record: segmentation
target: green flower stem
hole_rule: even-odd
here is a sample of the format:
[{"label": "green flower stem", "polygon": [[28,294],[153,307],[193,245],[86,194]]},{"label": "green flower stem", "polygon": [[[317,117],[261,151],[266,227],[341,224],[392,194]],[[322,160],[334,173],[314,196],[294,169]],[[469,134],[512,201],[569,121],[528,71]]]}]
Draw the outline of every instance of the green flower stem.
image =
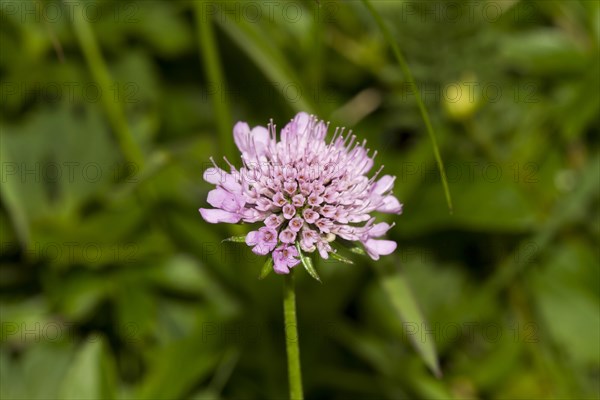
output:
[{"label": "green flower stem", "polygon": [[284,318],[286,345],[288,364],[288,374],[290,395],[290,399],[296,400],[303,399],[303,395],[298,337],[296,313],[296,303],[293,270],[288,274],[284,276]]}]

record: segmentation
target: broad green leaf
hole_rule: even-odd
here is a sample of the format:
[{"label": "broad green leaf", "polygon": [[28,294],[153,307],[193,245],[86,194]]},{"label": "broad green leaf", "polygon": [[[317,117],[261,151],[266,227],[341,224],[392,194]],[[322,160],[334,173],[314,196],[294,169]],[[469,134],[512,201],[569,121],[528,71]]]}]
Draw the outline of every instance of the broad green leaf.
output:
[{"label": "broad green leaf", "polygon": [[[59,398],[60,385],[72,361],[73,353],[73,346],[66,341],[62,343],[49,343],[39,339],[18,358],[11,357],[9,348],[4,347],[0,352],[0,398],[5,399],[20,399],[43,400],[51,398]],[[68,339],[69,335],[72,339],[72,332],[66,333],[67,327],[53,330],[52,334],[58,338],[62,335]]]},{"label": "broad green leaf", "polygon": [[93,274],[88,272],[76,275],[60,281],[60,288],[55,288],[53,294],[58,305],[62,313],[69,318],[75,321],[84,320],[90,316],[103,300],[105,300],[114,286],[114,282],[104,276]]},{"label": "broad green leaf", "polygon": [[[514,253],[506,257],[501,266],[497,268],[494,274],[479,291],[477,301],[469,300],[475,310],[479,304],[483,304],[494,296],[522,271],[529,266],[533,265],[532,258],[543,252],[549,246],[561,227],[573,220],[582,219],[587,208],[593,201],[598,192],[600,177],[600,169],[596,167],[600,164],[600,153],[595,153],[590,159],[590,165],[595,165],[583,171],[579,185],[570,195],[555,206],[555,210],[540,228],[536,235],[524,242],[525,247],[518,248]],[[523,254],[523,248],[530,248]]]},{"label": "broad green leaf", "polygon": [[[416,301],[404,276],[400,270],[396,269],[392,273],[383,272],[383,267],[376,264],[376,267],[379,272],[380,282],[389,300],[404,323],[413,323],[419,326],[426,326],[425,320],[421,313]],[[433,337],[426,330],[427,340],[420,340],[411,334],[410,337],[414,347],[421,356],[427,365],[438,378],[442,375],[435,349]]]},{"label": "broad green leaf", "polygon": [[[532,300],[540,320],[544,324],[530,324],[521,328],[520,335],[526,343],[537,343],[549,336],[557,346],[570,349],[564,356],[577,365],[600,365],[600,343],[598,339],[600,332],[600,303],[591,282],[598,286],[597,257],[590,254],[586,258],[585,247],[578,248],[572,243],[563,241],[560,245],[548,250],[548,261],[536,268],[531,269],[528,275]],[[589,279],[585,278],[588,273]]]},{"label": "broad green leaf", "polygon": [[63,381],[59,398],[77,400],[88,399],[92,400],[99,399],[111,399],[115,398],[115,372],[111,357],[107,350],[102,337],[92,334],[87,339],[77,353]]},{"label": "broad green leaf", "polygon": [[72,215],[80,204],[93,196],[106,191],[113,177],[113,168],[118,164],[108,132],[103,125],[102,117],[94,105],[86,106],[83,115],[78,115],[76,108],[63,101],[54,107],[44,107],[27,119],[9,124],[3,122],[0,127],[0,135],[2,170],[2,199],[11,212],[10,216],[21,241],[31,232],[31,241],[35,241],[35,230],[29,232],[27,223],[34,224],[38,219],[63,220]]},{"label": "broad green leaf", "polygon": [[207,267],[196,259],[188,255],[178,255],[170,258],[164,262],[153,278],[157,285],[181,292],[186,293],[198,293],[218,305],[225,315],[233,315],[237,313],[239,309],[239,304],[235,297]]},{"label": "broad green leaf", "polygon": [[273,269],[273,260],[272,256],[268,256],[268,257],[263,266],[259,275],[258,279],[261,280],[263,279],[271,273]]},{"label": "broad green leaf", "polygon": [[124,180],[126,181],[117,188],[109,193],[108,194],[108,198],[114,201],[131,194],[134,190],[152,178],[164,168],[171,160],[170,154],[162,151],[157,151],[150,155],[147,163],[142,171],[130,171],[134,174]]},{"label": "broad green leaf", "polygon": [[26,398],[27,394],[26,383],[24,382],[22,369],[18,362],[12,358],[7,347],[2,347],[0,350],[0,398],[7,399]]},{"label": "broad green leaf", "polygon": [[348,323],[341,319],[333,332],[338,341],[342,343],[353,353],[377,369],[384,371],[393,371],[394,360],[389,357],[384,342],[380,336],[376,335],[372,332],[362,330],[358,327]]},{"label": "broad green leaf", "polygon": [[[66,332],[73,327],[64,327],[59,330],[56,329],[57,336],[64,333],[66,341],[60,344],[43,341],[44,337],[28,350],[21,364],[24,383],[27,390],[27,395],[23,398],[32,399],[38,399],[59,398],[58,392],[61,388],[62,381],[73,362],[73,354],[74,346],[68,340],[73,338],[73,332]],[[44,335],[48,337],[51,335]]]},{"label": "broad green leaf", "polygon": [[411,208],[412,212],[402,216],[403,223],[396,228],[403,236],[412,237],[439,229],[443,227],[467,227],[480,230],[491,229],[499,231],[527,232],[533,228],[537,222],[535,213],[537,206],[534,199],[524,196],[508,171],[504,172],[502,179],[492,183],[486,182],[479,184],[474,184],[466,178],[466,173],[474,173],[468,168],[463,168],[461,173],[464,178],[452,183],[456,193],[460,193],[460,200],[455,206],[453,214],[449,215],[444,209],[437,206],[438,202],[435,198],[435,194],[439,192],[437,185],[430,183],[421,185],[419,192],[407,201],[407,207]]},{"label": "broad green leaf", "polygon": [[214,347],[209,345],[204,336],[204,326],[184,340],[180,340],[166,346],[158,351],[154,351],[151,358],[148,372],[144,380],[139,387],[139,392],[135,398],[156,400],[163,399],[185,398],[189,391],[193,389],[204,378],[212,372],[219,359],[219,355]]},{"label": "broad green leaf", "polygon": [[156,324],[157,310],[156,299],[148,288],[141,284],[129,279],[122,279],[121,287],[116,292],[115,298],[116,318],[119,334],[127,341],[131,342],[143,339],[151,335],[156,330]]},{"label": "broad green leaf", "polygon": [[501,49],[501,53],[508,65],[515,65],[530,73],[543,75],[551,73],[570,73],[581,71],[585,66],[585,54],[565,32],[559,29],[550,28],[516,33],[506,36]]},{"label": "broad green leaf", "polygon": [[[191,30],[185,20],[184,14],[180,12],[178,8],[166,3],[135,3],[135,6],[124,7],[122,11],[125,12],[123,16],[125,22],[136,21],[136,23],[123,25],[132,25],[131,28],[133,34],[148,42],[157,53],[165,57],[172,57],[181,54],[187,50],[189,50],[193,43],[193,38]],[[137,18],[138,15],[143,15],[143,18]]]},{"label": "broad green leaf", "polygon": [[18,188],[14,179],[6,179],[4,175],[9,173],[8,167],[15,166],[15,171],[17,163],[10,160],[6,148],[4,134],[0,138],[0,163],[2,166],[2,180],[3,186],[0,192],[0,197],[3,203],[9,211],[9,217],[11,220],[17,237],[24,248],[28,245],[30,233],[29,230],[29,224],[25,205],[20,196]]},{"label": "broad green leaf", "polygon": [[304,255],[300,247],[300,246],[299,242],[296,242],[296,247],[302,264],[311,277],[312,277],[321,283],[322,283],[320,278],[316,270],[313,265],[312,261],[309,257]]}]

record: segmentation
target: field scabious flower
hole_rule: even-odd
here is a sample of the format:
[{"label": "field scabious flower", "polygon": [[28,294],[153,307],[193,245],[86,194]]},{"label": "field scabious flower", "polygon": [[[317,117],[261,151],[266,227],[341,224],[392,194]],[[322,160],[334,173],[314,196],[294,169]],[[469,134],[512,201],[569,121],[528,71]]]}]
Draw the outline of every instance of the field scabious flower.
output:
[{"label": "field scabious flower", "polygon": [[310,253],[317,252],[326,260],[334,250],[330,244],[337,238],[360,242],[369,256],[376,261],[382,255],[388,255],[396,249],[396,242],[380,239],[393,226],[384,222],[376,223],[371,214],[375,212],[402,214],[402,205],[392,193],[395,177],[389,175],[379,176],[383,166],[370,179],[366,174],[373,168],[375,153],[365,148],[366,140],[359,144],[351,133],[344,135],[345,128],[336,128],[332,138],[328,143],[325,139],[329,125],[305,113],[299,113],[280,131],[278,140],[275,125],[271,122],[267,128],[259,126],[250,129],[247,123],[237,122],[233,131],[235,142],[241,153],[242,166],[239,170],[229,163],[229,172],[222,170],[213,162],[214,167],[205,170],[204,179],[217,187],[209,192],[207,201],[214,209],[200,208],[201,215],[208,223],[263,223],[262,227],[247,234],[245,241],[254,253],[261,255],[272,254],[274,272],[285,274],[301,261],[299,251]]}]

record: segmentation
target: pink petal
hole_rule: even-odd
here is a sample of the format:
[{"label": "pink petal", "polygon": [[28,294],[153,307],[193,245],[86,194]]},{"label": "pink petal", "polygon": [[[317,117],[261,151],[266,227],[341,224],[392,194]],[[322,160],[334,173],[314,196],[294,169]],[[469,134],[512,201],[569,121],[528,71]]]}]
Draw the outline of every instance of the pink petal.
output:
[{"label": "pink petal", "polygon": [[245,241],[248,246],[254,246],[259,242],[260,238],[260,233],[257,231],[250,231],[246,236]]},{"label": "pink petal", "polygon": [[303,134],[304,134],[310,122],[310,115],[304,112],[298,112],[294,118],[294,120],[296,124],[297,133],[302,135]]},{"label": "pink petal", "polygon": [[269,247],[266,243],[262,242],[260,243],[259,243],[252,249],[253,253],[257,254],[258,255],[265,255],[269,253],[270,251]]},{"label": "pink petal", "polygon": [[308,133],[306,128],[309,124],[310,120],[310,115],[304,112],[299,112],[293,119],[293,120],[284,127],[281,132],[281,140],[284,144],[290,141],[296,136],[303,136]]},{"label": "pink petal", "polygon": [[264,216],[265,214],[266,213],[262,213],[254,209],[249,208],[245,208],[241,210],[242,217],[244,222],[251,223],[262,221],[266,218]]},{"label": "pink petal", "polygon": [[236,145],[241,152],[247,152],[249,149],[248,136],[249,138],[250,129],[247,123],[243,122],[239,122],[234,125],[233,131],[234,141]]},{"label": "pink petal", "polygon": [[234,197],[230,193],[223,189],[219,187],[213,190],[208,193],[207,202],[212,206],[216,208],[221,208],[222,204],[228,199]]},{"label": "pink petal", "polygon": [[205,170],[203,174],[203,179],[209,183],[214,184],[218,184],[224,181],[225,181],[225,177],[230,174],[228,174],[223,170],[219,168],[215,168],[213,167]]},{"label": "pink petal", "polygon": [[363,222],[367,221],[370,219],[370,215],[368,214],[360,214],[356,215],[349,215],[348,217],[348,221],[352,223]]},{"label": "pink petal", "polygon": [[224,178],[219,184],[228,191],[233,194],[239,195],[243,200],[242,191],[242,186],[237,182],[236,182],[232,174],[227,174]]},{"label": "pink petal", "polygon": [[374,193],[381,195],[387,192],[393,188],[393,185],[396,178],[392,176],[388,175],[385,175],[378,180],[373,189]]},{"label": "pink petal", "polygon": [[396,249],[397,245],[394,241],[386,240],[380,240],[368,239],[364,244],[366,250],[370,257],[375,260],[378,260],[380,255],[388,255],[392,253]]},{"label": "pink petal", "polygon": [[294,267],[300,263],[300,259],[296,258],[289,258],[288,261],[288,265],[290,268]]},{"label": "pink petal", "polygon": [[250,135],[254,143],[254,148],[249,152],[253,154],[256,149],[256,155],[260,156],[264,154],[266,149],[267,149],[269,144],[270,138],[268,130],[264,127],[260,126],[256,126],[251,131]]},{"label": "pink petal", "polygon": [[385,213],[401,214],[402,212],[402,204],[393,195],[389,195],[384,198],[384,201],[382,205],[378,208],[377,207],[377,211]]},{"label": "pink petal", "polygon": [[379,237],[385,235],[385,234],[391,227],[390,225],[384,222],[376,224],[372,226],[368,233],[369,238],[370,237]]},{"label": "pink petal", "polygon": [[374,163],[373,159],[369,157],[360,170],[358,172],[361,174],[365,174],[373,167]]},{"label": "pink petal", "polygon": [[274,264],[274,272],[278,274],[288,274],[289,272],[289,268],[285,263],[281,262],[277,263],[276,261]]},{"label": "pink petal", "polygon": [[207,222],[212,223],[236,223],[240,221],[240,216],[234,213],[233,213],[218,209],[208,209],[200,208],[199,210],[202,216]]}]

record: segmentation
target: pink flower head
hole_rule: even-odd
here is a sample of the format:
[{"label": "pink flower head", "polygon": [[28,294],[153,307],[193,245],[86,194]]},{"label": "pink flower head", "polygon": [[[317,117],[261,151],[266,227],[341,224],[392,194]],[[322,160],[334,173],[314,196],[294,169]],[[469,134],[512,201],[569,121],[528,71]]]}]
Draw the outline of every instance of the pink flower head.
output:
[{"label": "pink flower head", "polygon": [[200,208],[201,216],[209,223],[263,222],[264,226],[246,235],[246,242],[256,254],[272,254],[276,273],[289,273],[289,269],[300,262],[296,244],[306,253],[317,252],[325,259],[333,250],[330,244],[337,238],[361,243],[370,257],[376,260],[395,251],[396,242],[379,239],[393,226],[386,223],[375,224],[371,214],[375,212],[402,214],[402,205],[392,193],[395,177],[388,175],[378,177],[381,168],[371,178],[366,175],[373,167],[375,154],[365,148],[366,141],[356,143],[356,137],[342,128],[336,128],[330,141],[325,140],[329,125],[305,113],[300,113],[278,133],[272,121],[267,128],[258,126],[252,129],[245,123],[239,121],[234,128],[234,139],[241,153],[242,166],[239,170],[230,164],[229,174],[216,166],[204,172],[204,179],[217,187],[208,194],[208,202],[213,209]]}]

